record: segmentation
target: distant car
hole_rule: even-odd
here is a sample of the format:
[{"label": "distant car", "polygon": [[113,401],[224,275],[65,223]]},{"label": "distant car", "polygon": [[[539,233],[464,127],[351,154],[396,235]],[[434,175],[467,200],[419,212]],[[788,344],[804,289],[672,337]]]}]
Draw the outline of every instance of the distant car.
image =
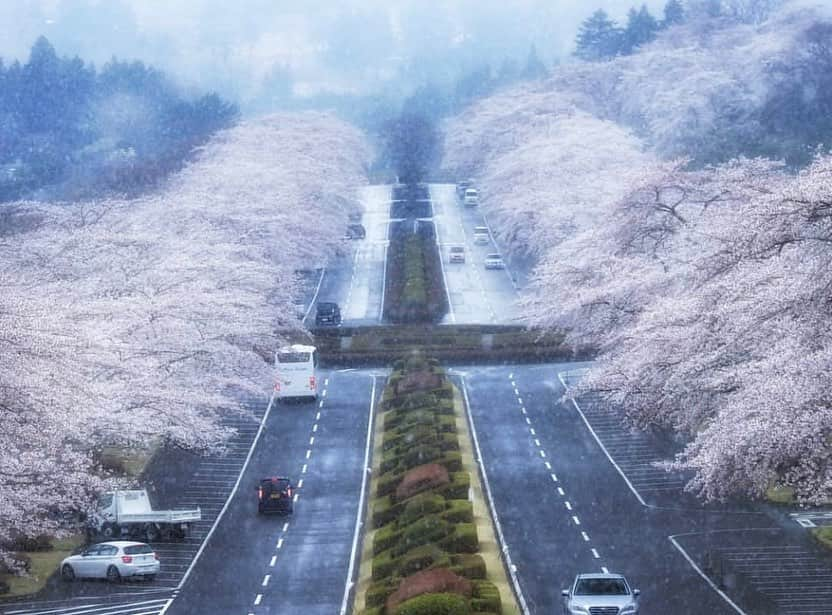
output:
[{"label": "distant car", "polygon": [[452,246],[449,250],[449,263],[465,263],[465,248],[462,246]]},{"label": "distant car", "polygon": [[366,239],[366,229],[362,224],[358,223],[350,223],[347,227],[345,234],[345,239]]},{"label": "distant car", "polygon": [[294,489],[289,477],[273,477],[263,478],[258,485],[257,489],[258,495],[258,514],[276,513],[289,514],[293,514],[293,495]]},{"label": "distant car", "polygon": [[341,322],[341,316],[340,309],[337,303],[331,302],[319,302],[317,305],[315,323],[317,326],[326,325],[338,326]]},{"label": "distant car", "polygon": [[293,311],[295,316],[297,320],[301,320],[301,321],[305,318],[307,307],[305,303],[301,301],[297,301],[293,303]]},{"label": "distant car", "polygon": [[151,580],[159,573],[160,565],[158,557],[151,546],[145,543],[130,541],[113,541],[93,544],[85,548],[81,553],[67,557],[61,562],[60,573],[63,580],[70,581],[81,578],[105,578],[111,582],[118,582],[125,578],[140,577]]},{"label": "distant car", "polygon": [[478,191],[473,188],[466,188],[463,199],[463,204],[466,206],[476,206],[479,204],[478,197]]},{"label": "distant car", "polygon": [[504,269],[505,267],[504,261],[499,253],[489,253],[485,258],[484,263],[486,269]]},{"label": "distant car", "polygon": [[485,226],[475,226],[473,234],[474,243],[480,245],[484,245],[490,243],[490,234],[488,228]]},{"label": "distant car", "polygon": [[571,588],[562,590],[564,601],[564,615],[638,615],[640,590],[636,589],[631,589],[624,576],[617,574],[598,574],[581,574],[577,575]]}]

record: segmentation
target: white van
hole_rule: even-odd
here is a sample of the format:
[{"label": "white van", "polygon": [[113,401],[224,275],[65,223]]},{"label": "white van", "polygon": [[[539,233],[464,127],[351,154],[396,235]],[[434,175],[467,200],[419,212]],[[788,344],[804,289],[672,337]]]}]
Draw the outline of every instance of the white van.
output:
[{"label": "white van", "polygon": [[276,375],[275,386],[275,392],[278,399],[291,398],[317,398],[317,380],[316,376],[317,358],[317,352],[314,346],[296,344],[280,348],[276,353],[275,358]]},{"label": "white van", "polygon": [[464,206],[478,206],[478,191],[473,188],[469,188],[465,190],[463,201]]},{"label": "white van", "polygon": [[490,243],[490,234],[487,226],[475,226],[473,233],[473,238],[474,244],[481,245],[486,245]]}]

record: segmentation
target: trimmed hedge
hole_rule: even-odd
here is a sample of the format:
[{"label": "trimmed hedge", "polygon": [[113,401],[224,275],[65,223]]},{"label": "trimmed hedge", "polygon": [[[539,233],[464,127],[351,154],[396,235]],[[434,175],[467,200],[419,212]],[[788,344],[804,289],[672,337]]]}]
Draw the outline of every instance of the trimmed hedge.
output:
[{"label": "trimmed hedge", "polygon": [[[453,388],[438,364],[417,356],[398,362],[383,394],[381,406],[383,428],[381,469],[371,506],[372,525],[376,530],[372,542],[372,582],[366,594],[364,615],[475,613],[480,615],[501,613],[499,594],[495,586],[488,582],[485,562],[478,553],[479,545],[472,504],[468,499],[471,482],[470,474],[464,471],[454,416]],[[451,578],[455,575],[471,583],[471,591],[463,595],[448,593],[449,589],[427,588],[424,579],[444,576]],[[438,470],[447,473],[448,483],[441,485],[427,479]],[[414,586],[427,593],[410,598],[397,607],[397,601],[412,595]],[[405,489],[403,483],[406,477],[413,483],[413,489]]]},{"label": "trimmed hedge", "polygon": [[471,610],[466,599],[461,596],[454,594],[425,594],[411,599],[399,606],[394,615],[469,615]]}]

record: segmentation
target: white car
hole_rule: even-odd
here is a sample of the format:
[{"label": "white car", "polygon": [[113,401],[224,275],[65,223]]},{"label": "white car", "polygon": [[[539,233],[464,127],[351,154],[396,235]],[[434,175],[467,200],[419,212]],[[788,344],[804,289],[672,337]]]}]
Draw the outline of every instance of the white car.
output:
[{"label": "white car", "polygon": [[489,253],[485,258],[484,264],[486,269],[504,269],[505,267],[504,261],[499,253]]},{"label": "white car", "polygon": [[638,615],[640,590],[632,589],[622,575],[612,573],[608,574],[593,573],[577,575],[570,589],[562,590],[565,615],[581,615],[592,614],[605,615],[609,613],[619,615]]},{"label": "white car", "polygon": [[490,243],[490,234],[487,226],[476,226],[473,232],[473,236],[474,244],[481,245],[485,245]]},{"label": "white car", "polygon": [[465,263],[465,248],[462,246],[452,246],[449,250],[449,263]]},{"label": "white car", "polygon": [[67,557],[61,562],[60,571],[63,580],[70,581],[80,578],[104,578],[111,582],[118,582],[124,578],[133,577],[142,577],[150,581],[159,573],[160,565],[158,557],[151,546],[145,543],[130,541],[113,541],[89,545],[81,553]]},{"label": "white car", "polygon": [[463,204],[466,206],[476,206],[479,204],[478,197],[478,191],[473,188],[467,188],[464,193],[463,200]]}]

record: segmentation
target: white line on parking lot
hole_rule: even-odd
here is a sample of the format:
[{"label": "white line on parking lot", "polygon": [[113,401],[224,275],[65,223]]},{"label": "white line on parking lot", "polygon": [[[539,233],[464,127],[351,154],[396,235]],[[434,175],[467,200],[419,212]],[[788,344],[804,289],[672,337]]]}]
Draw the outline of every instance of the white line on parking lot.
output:
[{"label": "white line on parking lot", "polygon": [[[646,502],[632,484],[627,476],[610,454],[599,437],[593,429],[586,417],[574,398],[570,398],[573,405],[578,412],[585,424],[603,452],[614,467],[620,474],[631,491],[642,506],[648,507]],[[558,378],[565,390],[568,388],[564,378],[564,372],[558,372]]]},{"label": "white line on parking lot", "polygon": [[699,567],[677,541],[675,536],[669,536],[668,538],[674,546],[682,555],[686,559],[689,564],[709,586],[721,596],[735,611],[741,615],[748,615],[738,606],[712,581]]}]

